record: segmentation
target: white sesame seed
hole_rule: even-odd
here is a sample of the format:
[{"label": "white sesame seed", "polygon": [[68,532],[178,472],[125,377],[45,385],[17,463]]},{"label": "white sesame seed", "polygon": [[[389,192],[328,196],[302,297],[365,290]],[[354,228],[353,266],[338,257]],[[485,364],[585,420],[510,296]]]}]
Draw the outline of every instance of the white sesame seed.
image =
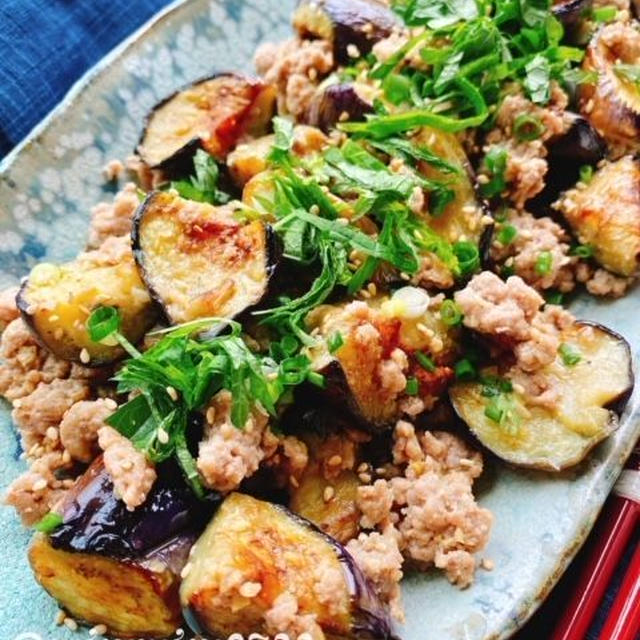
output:
[{"label": "white sesame seed", "polygon": [[350,119],[350,115],[348,111],[342,111],[339,116],[338,118],[339,122],[344,122]]},{"label": "white sesame seed", "polygon": [[358,473],[365,473],[369,468],[369,467],[368,463],[364,462],[359,465],[358,470],[357,468]]},{"label": "white sesame seed", "polygon": [[314,215],[318,215],[320,212],[320,207],[316,204],[314,204],[310,207],[309,212]]},{"label": "white sesame seed", "polygon": [[32,486],[32,491],[37,492],[46,489],[46,488],[48,484],[45,478],[40,478],[34,482]]},{"label": "white sesame seed", "polygon": [[401,272],[400,275],[401,279],[408,281],[411,279],[409,274],[408,274],[405,272]]},{"label": "white sesame seed", "polygon": [[216,412],[216,411],[214,407],[209,407],[206,412],[206,419],[209,424],[213,424],[215,420]]},{"label": "white sesame seed", "polygon": [[372,478],[370,474],[368,473],[360,473],[358,477],[362,483],[367,484],[371,482]]},{"label": "white sesame seed", "polygon": [[324,491],[323,496],[324,502],[328,503],[332,500],[335,495],[335,489],[331,486],[327,486]]},{"label": "white sesame seed", "polygon": [[336,466],[341,465],[343,460],[341,456],[337,454],[328,459],[328,465],[331,466]]},{"label": "white sesame seed", "polygon": [[107,633],[108,629],[106,625],[104,624],[100,624],[95,626],[89,630],[89,635],[92,637],[100,636],[104,636]]},{"label": "white sesame seed", "polygon": [[90,361],[90,355],[87,349],[83,348],[80,353],[79,356],[80,361],[84,364],[88,364]]},{"label": "white sesame seed", "polygon": [[375,283],[371,282],[370,282],[367,288],[369,292],[372,296],[375,296],[377,293],[377,287]]},{"label": "white sesame seed", "polygon": [[262,589],[262,585],[258,582],[246,582],[242,584],[239,590],[240,595],[247,598],[252,598],[258,595]]},{"label": "white sesame seed", "polygon": [[66,612],[60,609],[56,612],[54,619],[54,623],[59,626],[63,624],[66,617]]},{"label": "white sesame seed", "polygon": [[71,462],[71,457],[70,452],[66,449],[65,448],[62,454],[62,463],[67,464]]},{"label": "white sesame seed", "polygon": [[163,429],[162,428],[158,428],[157,432],[157,436],[158,440],[161,444],[167,444],[169,441],[169,436],[167,432]]},{"label": "white sesame seed", "polygon": [[78,624],[73,618],[67,617],[64,620],[64,624],[68,629],[72,631],[76,631],[78,628]]},{"label": "white sesame seed", "polygon": [[47,428],[46,433],[46,437],[51,440],[53,441],[57,441],[59,436],[58,428],[51,426]]},{"label": "white sesame seed", "polygon": [[178,394],[177,390],[173,387],[172,386],[168,386],[167,385],[166,390],[167,393],[174,402],[178,400]]},{"label": "white sesame seed", "polygon": [[289,481],[292,487],[297,488],[299,487],[299,481],[294,477],[296,476],[291,475],[289,479]]},{"label": "white sesame seed", "polygon": [[487,558],[483,558],[481,562],[482,567],[486,570],[489,571],[493,570],[495,565],[493,561],[492,560]]},{"label": "white sesame seed", "polygon": [[189,574],[193,566],[191,562],[187,562],[181,571],[180,575],[182,579],[185,579]]},{"label": "white sesame seed", "polygon": [[113,410],[117,409],[118,406],[116,401],[114,399],[110,398],[106,398],[104,402],[106,408]]},{"label": "white sesame seed", "polygon": [[348,43],[346,50],[348,55],[352,58],[359,58],[361,54],[359,49],[355,44],[351,43],[349,45]]}]

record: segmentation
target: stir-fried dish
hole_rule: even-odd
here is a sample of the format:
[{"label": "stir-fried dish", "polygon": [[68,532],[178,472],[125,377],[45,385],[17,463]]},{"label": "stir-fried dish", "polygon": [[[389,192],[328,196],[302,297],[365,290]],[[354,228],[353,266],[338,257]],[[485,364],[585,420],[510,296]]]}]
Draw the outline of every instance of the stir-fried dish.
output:
[{"label": "stir-fried dish", "polygon": [[547,0],[300,0],[293,16],[294,36],[285,42],[263,44],[255,55],[256,77],[226,71],[184,87],[151,109],[133,157],[107,165],[107,179],[124,183],[113,201],[93,208],[86,249],[67,264],[37,264],[17,288],[1,294],[0,392],[10,402],[28,470],[11,484],[5,500],[35,532],[28,556],[37,580],[59,602],[66,625],[88,624],[98,636],[165,638],[181,626],[214,638],[253,632],[311,638],[393,638],[393,621],[404,620],[400,582],[405,572],[435,567],[460,589],[472,584],[476,570],[490,570],[494,561],[483,553],[493,526],[491,513],[477,503],[473,488],[487,457],[552,473],[574,466],[614,430],[633,385],[630,350],[623,337],[602,326],[577,319],[563,306],[576,291],[612,298],[624,295],[639,273],[640,241],[640,29],[627,0],[570,0],[549,5]]}]

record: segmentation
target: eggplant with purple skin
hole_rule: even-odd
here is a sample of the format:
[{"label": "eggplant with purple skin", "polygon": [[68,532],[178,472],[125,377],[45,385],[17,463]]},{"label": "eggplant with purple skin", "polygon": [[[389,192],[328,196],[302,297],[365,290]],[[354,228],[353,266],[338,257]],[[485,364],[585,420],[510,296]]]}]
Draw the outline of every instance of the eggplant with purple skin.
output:
[{"label": "eggplant with purple skin", "polygon": [[34,267],[20,289],[16,301],[23,318],[44,345],[58,357],[68,360],[81,361],[84,365],[101,366],[123,357],[125,353],[117,342],[108,343],[92,341],[85,323],[94,309],[100,306],[113,306],[119,310],[121,319],[121,332],[131,343],[137,343],[154,324],[158,313],[140,277],[127,242],[122,244],[125,250],[112,256],[108,250],[91,251],[81,254],[71,262],[60,265],[42,263]]},{"label": "eggplant with purple skin", "polygon": [[99,456],[67,495],[61,507],[63,522],[49,537],[37,535],[30,548],[29,559],[37,581],[75,618],[92,626],[104,624],[110,634],[122,638],[165,637],[173,633],[182,621],[178,593],[179,577],[192,545],[216,506],[216,501],[202,502],[197,500],[181,479],[180,472],[168,462],[158,467],[158,478],[145,504],[134,511],[128,511],[123,502],[115,497],[112,482]]},{"label": "eggplant with purple skin", "polygon": [[527,209],[537,211],[546,207],[554,201],[563,190],[567,189],[578,181],[580,174],[580,169],[585,166],[595,167],[606,155],[606,144],[603,139],[589,122],[582,116],[565,112],[566,116],[571,118],[570,124],[565,132],[551,138],[546,142],[548,170],[545,177],[546,181],[543,191],[534,198],[527,202]]},{"label": "eggplant with purple skin", "polygon": [[353,121],[363,120],[365,115],[373,112],[372,101],[366,97],[366,87],[361,87],[352,83],[339,83],[326,86],[321,85],[309,105],[306,116],[307,123],[318,128],[327,133],[333,129],[338,123],[346,119]]},{"label": "eggplant with purple skin", "polygon": [[[312,524],[281,506],[261,501],[240,493],[232,493],[226,499],[203,534],[196,543],[190,557],[188,570],[180,588],[180,596],[185,618],[194,631],[213,637],[228,637],[233,634],[269,633],[276,630],[266,628],[265,616],[279,596],[288,593],[297,600],[299,615],[312,614],[324,634],[330,638],[384,640],[393,638],[388,612],[378,599],[369,583],[346,550],[335,540],[323,533]],[[329,601],[316,595],[318,581],[329,572],[339,575]]]},{"label": "eggplant with purple skin", "polygon": [[640,150],[640,91],[638,83],[637,70],[640,59],[637,53],[640,46],[640,35],[638,22],[617,22],[604,26],[597,31],[588,45],[582,68],[595,76],[593,81],[580,83],[580,111],[612,147],[613,155],[618,156],[626,151],[634,152]]},{"label": "eggplant with purple skin", "polygon": [[223,73],[197,82],[179,90],[155,106],[147,117],[144,129],[138,145],[138,152],[143,161],[152,169],[160,169],[168,176],[187,175],[191,169],[191,160],[197,149],[201,148],[221,161],[242,139],[261,136],[268,131],[275,109],[275,88],[255,78],[235,73]]},{"label": "eggplant with purple skin", "polygon": [[[446,324],[440,316],[438,303],[431,306],[429,297],[424,290],[414,287],[405,287],[398,290],[390,297],[382,296],[365,301],[370,309],[367,314],[351,305],[323,305],[307,316],[307,328],[315,331],[320,341],[310,351],[313,369],[325,375],[325,386],[321,389],[312,386],[302,389],[301,393],[317,394],[340,410],[346,410],[361,427],[374,431],[390,429],[402,415],[402,403],[409,397],[406,391],[397,389],[398,381],[392,374],[386,377],[383,373],[394,366],[387,361],[396,348],[402,350],[408,359],[407,377],[415,377],[418,384],[417,395],[429,408],[444,394],[453,374],[451,366],[457,355],[459,330]],[[432,362],[428,370],[417,362],[413,355],[418,352]],[[338,346],[328,347],[340,335]]]},{"label": "eggplant with purple skin", "polygon": [[355,53],[357,57],[368,54],[375,43],[389,36],[395,28],[399,28],[401,24],[398,18],[388,6],[377,0],[300,0],[293,14],[293,25],[301,37],[319,38],[333,42],[335,60],[341,64],[348,64]]},{"label": "eggplant with purple skin", "polygon": [[[631,393],[634,383],[629,345],[621,336],[599,325],[577,322],[562,332],[562,341],[556,360],[524,381],[522,371],[510,382],[511,370],[500,371],[494,365],[481,369],[479,381],[458,382],[449,391],[454,409],[480,442],[499,457],[515,465],[551,471],[559,471],[579,463],[593,447],[612,433],[618,426],[618,417]],[[527,387],[538,389],[543,380],[546,388],[546,401],[527,393]]]},{"label": "eggplant with purple skin", "polygon": [[571,228],[578,240],[591,248],[594,259],[605,268],[624,277],[630,277],[637,274],[640,266],[640,159],[630,156],[624,156],[618,160],[605,163],[597,169],[587,184],[566,192],[555,205]]},{"label": "eggplant with purple skin", "polygon": [[572,29],[578,25],[590,12],[592,4],[592,0],[553,0],[551,8],[552,13],[562,24],[567,29]]},{"label": "eggplant with purple skin", "polygon": [[161,305],[171,323],[175,324],[212,316],[231,318],[256,305],[267,295],[271,279],[279,261],[281,253],[279,239],[269,225],[259,220],[239,221],[234,203],[217,207],[212,205],[183,199],[173,192],[154,191],[149,194],[134,216],[132,235],[134,255],[142,277],[152,295]]}]

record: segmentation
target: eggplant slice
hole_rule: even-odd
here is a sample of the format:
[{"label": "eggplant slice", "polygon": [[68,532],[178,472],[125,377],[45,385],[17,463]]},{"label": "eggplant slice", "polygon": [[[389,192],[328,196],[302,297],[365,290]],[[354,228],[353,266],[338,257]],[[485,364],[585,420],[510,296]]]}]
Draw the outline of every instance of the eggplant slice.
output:
[{"label": "eggplant slice", "polygon": [[562,214],[581,243],[592,247],[594,259],[605,268],[617,274],[627,277],[637,274],[640,263],[640,160],[630,156],[625,156],[614,162],[606,163],[599,168],[585,187],[568,191],[555,205]]},{"label": "eggplant slice", "polygon": [[340,83],[327,86],[321,86],[309,105],[306,116],[307,123],[320,129],[326,133],[330,132],[339,122],[345,119],[345,113],[350,121],[357,121],[364,120],[365,114],[373,113],[373,103],[366,96],[368,87],[357,85],[353,83]]},{"label": "eggplant slice", "polygon": [[37,581],[74,619],[93,625],[105,624],[109,635],[120,638],[167,638],[181,626],[182,619],[178,596],[180,570],[185,563],[193,538],[179,538],[136,560],[124,560],[87,553],[77,553],[54,548],[44,534],[38,534],[34,539],[29,550],[29,560]]},{"label": "eggplant slice", "polygon": [[400,27],[400,21],[389,7],[377,0],[300,0],[293,16],[293,25],[301,37],[309,37],[325,39],[333,43],[336,61],[341,64],[348,64],[354,51],[351,47],[356,47],[358,56],[368,54],[375,43],[389,36],[394,29]]},{"label": "eggplant slice", "polygon": [[[254,177],[267,169],[268,165],[268,157],[275,141],[275,134],[261,137],[238,146],[227,158],[227,165],[231,176],[237,187],[242,188]],[[296,125],[293,132],[292,152],[299,158],[322,150],[328,146],[329,140],[322,131],[312,126]]]},{"label": "eggplant slice", "polygon": [[144,505],[134,511],[128,511],[123,502],[115,497],[112,482],[100,455],[67,494],[61,508],[63,523],[48,537],[36,535],[29,552],[29,559],[37,581],[75,618],[91,625],[106,624],[109,634],[121,638],[168,637],[181,625],[182,617],[178,594],[179,577],[191,547],[213,511],[216,502],[204,503],[199,501],[181,479],[180,472],[171,462],[158,466],[158,479]]},{"label": "eggplant slice", "polygon": [[126,250],[117,261],[99,250],[80,254],[74,261],[60,265],[42,263],[33,268],[28,278],[22,285],[17,297],[17,304],[25,321],[47,348],[62,359],[80,361],[91,366],[100,366],[121,358],[126,354],[117,343],[113,344],[96,343],[92,341],[86,327],[86,321],[94,309],[101,306],[113,306],[119,310],[122,322],[120,331],[131,343],[137,343],[153,325],[157,316],[157,311],[139,275],[131,252]]},{"label": "eggplant slice", "polygon": [[[190,567],[180,589],[180,597],[186,619],[195,632],[211,637],[228,637],[235,633],[247,637],[253,633],[266,633],[264,617],[279,596],[287,592],[297,599],[300,615],[315,614],[317,623],[329,638],[385,640],[392,638],[388,613],[375,595],[369,583],[346,550],[336,541],[320,531],[314,525],[280,506],[237,493],[231,493],[226,499],[194,547],[190,557]],[[343,576],[331,603],[320,602],[313,588],[325,571],[339,572]],[[236,588],[248,583],[259,586],[256,593],[242,595]]]},{"label": "eggplant slice", "polygon": [[132,235],[135,258],[147,287],[163,308],[169,321],[175,324],[212,316],[232,318],[261,301],[267,293],[270,281],[281,255],[279,240],[269,225],[259,220],[239,222],[235,214],[234,205],[216,206],[183,199],[174,193],[156,191],[149,194],[135,214]]},{"label": "eggplant slice", "polygon": [[[451,367],[456,356],[458,329],[445,325],[436,309],[424,309],[409,317],[400,292],[390,299],[385,297],[367,300],[374,318],[371,322],[365,322],[360,316],[349,311],[347,305],[337,306],[326,305],[315,310],[307,319],[309,330],[316,330],[320,341],[310,352],[313,368],[324,375],[326,384],[322,389],[311,385],[300,392],[319,396],[340,411],[347,411],[363,429],[381,431],[391,428],[402,415],[401,402],[408,395],[384,382],[381,373],[385,361],[396,348],[402,349],[409,357],[409,368],[406,372],[407,376],[416,378],[419,385],[418,396],[430,407],[444,394],[453,374]],[[413,356],[418,351],[432,360],[434,365],[430,372],[415,362]],[[342,345],[331,353],[327,345],[339,333]],[[361,326],[367,323],[366,338],[361,336]],[[437,342],[440,349],[434,353],[430,347]],[[399,291],[416,290],[411,286]]]},{"label": "eggplant slice", "polygon": [[[567,364],[559,353],[554,362],[535,374],[545,376],[553,389],[557,389],[557,399],[554,407],[537,403],[515,384],[512,391],[504,392],[503,405],[509,409],[499,419],[487,409],[496,397],[482,381],[459,382],[450,389],[450,398],[457,413],[483,445],[501,458],[516,465],[551,471],[558,471],[579,463],[595,445],[612,433],[618,426],[618,413],[622,411],[634,385],[629,344],[620,336],[599,325],[577,322],[563,333],[563,344],[578,361]],[[487,379],[499,373],[495,367],[488,367],[480,372]]]},{"label": "eggplant slice", "polygon": [[154,107],[147,118],[144,130],[138,146],[138,154],[150,168],[161,169],[169,176],[188,174],[191,168],[191,160],[198,147],[222,161],[241,139],[261,136],[268,131],[275,109],[275,89],[258,79],[239,74],[225,73],[201,80],[176,92]]},{"label": "eggplant slice", "polygon": [[597,73],[597,78],[594,82],[581,84],[580,93],[580,109],[582,113],[613,148],[613,153],[616,157],[627,151],[640,151],[640,90],[636,82],[624,72],[625,67],[636,67],[640,60],[633,55],[637,51],[640,38],[637,22],[628,23],[616,22],[604,26],[596,32],[587,48],[583,64],[583,70]]}]

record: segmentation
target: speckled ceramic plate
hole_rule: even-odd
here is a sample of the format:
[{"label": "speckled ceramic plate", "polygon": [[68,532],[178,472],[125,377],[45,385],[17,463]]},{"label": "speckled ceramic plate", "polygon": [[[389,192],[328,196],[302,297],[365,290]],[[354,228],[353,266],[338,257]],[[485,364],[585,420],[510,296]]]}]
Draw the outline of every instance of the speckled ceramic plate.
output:
[{"label": "speckled ceramic plate", "polygon": [[[101,168],[109,159],[126,157],[136,144],[143,116],[154,103],[181,84],[217,70],[250,69],[252,54],[260,40],[287,37],[293,0],[192,0],[175,3],[101,62],[74,87],[60,106],[0,166],[0,288],[16,282],[34,263],[43,259],[57,261],[71,258],[84,243],[90,206],[109,195],[110,188],[101,182]],[[493,572],[479,571],[475,585],[460,593],[436,573],[408,576],[403,587],[408,621],[399,634],[406,640],[485,640],[509,637],[540,604],[585,538],[640,432],[639,394],[635,392],[618,431],[595,451],[584,464],[571,472],[554,476],[499,467],[489,470],[480,501],[496,515],[493,535],[485,556],[494,560]],[[57,640],[89,637],[83,630],[75,634],[54,626],[55,603],[37,586],[28,567],[26,555],[29,533],[20,527],[11,509],[0,507],[0,627],[3,640]],[[603,322],[623,334],[631,343],[637,359],[640,351],[639,289],[623,300],[608,304],[583,299],[573,309],[578,316]],[[0,406],[0,491],[23,469],[7,405]]]}]

